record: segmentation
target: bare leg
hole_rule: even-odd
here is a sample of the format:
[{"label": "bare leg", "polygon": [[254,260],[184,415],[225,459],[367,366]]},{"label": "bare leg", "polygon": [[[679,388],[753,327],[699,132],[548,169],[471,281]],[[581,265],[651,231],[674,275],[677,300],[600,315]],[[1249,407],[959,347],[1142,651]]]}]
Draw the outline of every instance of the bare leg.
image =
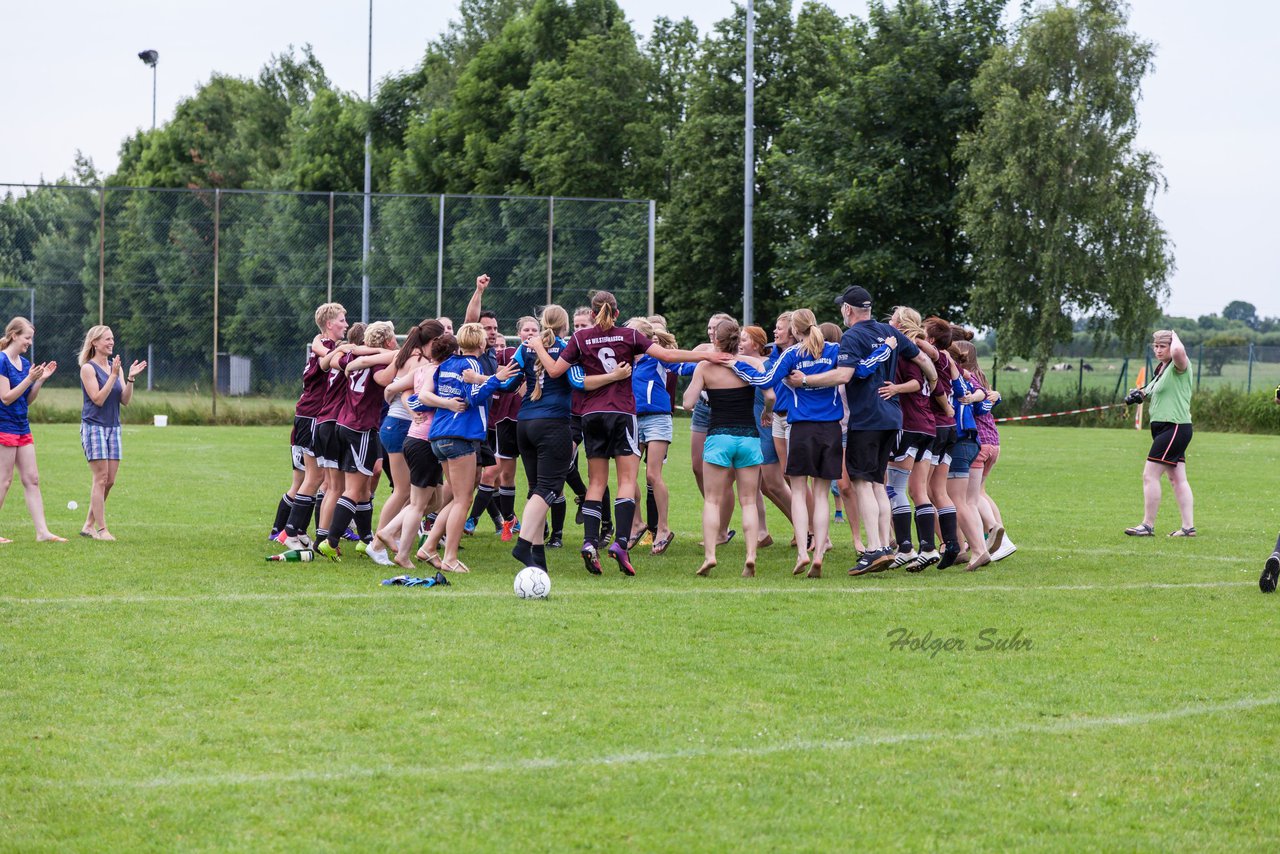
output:
[{"label": "bare leg", "polygon": [[1180,463],[1166,471],[1173,488],[1175,499],[1179,509],[1183,528],[1194,528],[1194,512],[1192,490],[1186,475],[1185,463]]},{"label": "bare leg", "polygon": [[792,519],[795,536],[795,545],[797,552],[797,560],[792,574],[799,574],[809,563],[808,541],[809,519],[808,499],[809,493],[807,478],[800,476],[791,476],[790,481],[792,500]]},{"label": "bare leg", "polygon": [[830,489],[831,481],[815,478],[812,483],[812,491],[814,506],[814,515],[813,520],[815,548],[814,556],[807,576],[813,578],[821,577],[821,568],[829,540],[830,512]]},{"label": "bare leg", "polygon": [[34,524],[37,541],[66,541],[49,531],[45,517],[42,497],[39,486],[39,476],[34,444],[17,448],[15,464],[23,487],[26,504]]},{"label": "bare leg", "polygon": [[884,542],[881,538],[881,530],[879,514],[880,508],[873,482],[859,479],[853,479],[853,485],[858,502],[859,512],[862,519],[866,534],[868,550],[878,550],[884,547]]},{"label": "bare leg", "polygon": [[959,526],[969,545],[971,556],[967,569],[974,570],[990,563],[990,556],[985,545],[985,536],[977,510],[968,500],[968,477],[949,479],[949,488],[955,504]]},{"label": "bare leg", "polygon": [[743,522],[746,552],[742,577],[754,577],[755,573],[759,535],[759,519],[757,513],[757,503],[760,499],[759,482],[760,466],[753,466],[733,471],[733,475],[736,480]]},{"label": "bare leg", "polygon": [[705,498],[706,492],[704,485],[703,458],[706,432],[691,431],[691,443],[690,447],[691,459],[691,465],[699,493]]},{"label": "bare leg", "polygon": [[[703,501],[703,537],[704,561],[697,571],[697,575],[707,575],[716,564],[716,550],[718,542],[718,533],[722,527],[720,503],[713,501]],[[732,470],[727,468],[707,463],[704,467],[704,486],[711,495],[721,495],[732,478]]]},{"label": "bare leg", "polygon": [[1143,477],[1144,513],[1143,524],[1153,528],[1161,500],[1161,476],[1169,467],[1163,464],[1147,461],[1144,466]]},{"label": "bare leg", "polygon": [[[647,480],[652,486],[658,511],[657,530],[655,535],[658,540],[665,539],[670,534],[669,517],[669,489],[663,477],[663,465],[668,452],[669,443],[659,441],[649,442],[646,464],[647,468]],[[637,519],[641,514],[637,513]]]}]

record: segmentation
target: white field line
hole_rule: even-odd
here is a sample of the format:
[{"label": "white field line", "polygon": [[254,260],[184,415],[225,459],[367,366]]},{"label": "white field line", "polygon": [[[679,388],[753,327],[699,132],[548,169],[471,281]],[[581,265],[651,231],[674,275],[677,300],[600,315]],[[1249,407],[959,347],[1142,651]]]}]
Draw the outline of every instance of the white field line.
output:
[{"label": "white field line", "polygon": [[[818,586],[802,580],[794,587],[705,587],[681,588],[620,587],[582,588],[554,592],[553,598],[608,596],[641,596],[650,597],[795,595],[800,596],[884,594],[897,595],[976,593],[1071,592],[1206,589],[1257,586],[1255,581],[1220,581],[1152,583],[1029,585],[983,585],[951,586],[944,579],[928,586],[883,586],[849,587]],[[217,593],[184,595],[145,595],[141,594],[55,597],[0,597],[0,605],[25,606],[70,606],[93,605],[233,603],[350,600],[415,601],[420,595],[431,600],[442,598],[511,598],[511,592],[504,590],[452,590],[432,594],[424,590],[316,591],[297,590],[277,593]]]},{"label": "white field line", "polygon": [[[210,787],[325,782],[372,778],[433,778],[461,775],[491,775],[530,771],[626,766],[670,762],[758,757],[795,752],[837,752],[894,745],[998,739],[1026,735],[1058,735],[1162,723],[1184,719],[1267,708],[1280,704],[1280,695],[1244,698],[1226,703],[1190,705],[1163,711],[1068,719],[1049,722],[986,726],[957,732],[937,731],[904,732],[821,740],[795,739],[769,744],[742,746],[706,746],[667,751],[638,751],[583,757],[548,757],[432,766],[412,765],[351,766],[329,769],[297,769],[277,772],[168,775],[142,779],[105,778],[65,781],[73,785],[97,788],[157,789],[183,787]],[[64,782],[46,779],[38,782],[60,786]]]}]

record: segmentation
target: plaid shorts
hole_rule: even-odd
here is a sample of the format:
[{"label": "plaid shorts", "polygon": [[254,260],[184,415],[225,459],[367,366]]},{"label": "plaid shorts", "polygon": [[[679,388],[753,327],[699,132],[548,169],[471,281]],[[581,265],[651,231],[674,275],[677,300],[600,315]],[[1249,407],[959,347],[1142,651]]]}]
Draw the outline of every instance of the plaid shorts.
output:
[{"label": "plaid shorts", "polygon": [[108,427],[82,422],[81,429],[82,446],[87,460],[120,460],[122,456],[121,427]]}]

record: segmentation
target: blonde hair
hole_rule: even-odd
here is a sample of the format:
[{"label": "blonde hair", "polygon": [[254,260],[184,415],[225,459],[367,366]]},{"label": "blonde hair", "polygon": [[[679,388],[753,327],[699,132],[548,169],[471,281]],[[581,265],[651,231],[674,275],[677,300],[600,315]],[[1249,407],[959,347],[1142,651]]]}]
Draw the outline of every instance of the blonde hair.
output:
[{"label": "blonde hair", "polygon": [[87,331],[82,347],[78,356],[78,365],[83,366],[96,355],[96,343],[113,331],[109,327],[104,325],[95,325]]},{"label": "blonde hair", "polygon": [[[569,318],[565,309],[558,305],[552,304],[545,307],[541,314],[541,337],[544,348],[551,348],[557,336],[567,333],[569,325]],[[535,360],[535,379],[534,386],[530,393],[530,399],[536,401],[541,399],[543,390],[543,379],[546,371],[540,360]]]},{"label": "blonde hair", "polygon": [[483,350],[487,337],[485,330],[478,322],[465,323],[459,328],[456,336],[459,347],[463,352]]},{"label": "blonde hair", "polygon": [[598,291],[591,297],[591,305],[595,321],[595,325],[603,331],[608,331],[613,328],[615,320],[619,313],[615,297],[609,291]]},{"label": "blonde hair", "polygon": [[677,349],[676,338],[663,326],[654,323],[647,317],[635,317],[627,321],[627,326],[634,329],[652,340],[660,346],[669,349]]},{"label": "blonde hair", "polygon": [[1158,330],[1153,333],[1153,344],[1168,346],[1172,345],[1173,334],[1173,330]]},{"label": "blonde hair", "polygon": [[654,314],[647,317],[651,324],[665,328],[669,326],[666,319],[663,315],[658,314]]},{"label": "blonde hair", "polygon": [[376,348],[386,348],[389,343],[393,345],[397,343],[393,324],[389,321],[378,321],[369,324],[365,331],[364,340],[366,346]]},{"label": "blonde hair", "polygon": [[919,312],[913,308],[906,306],[896,306],[893,311],[891,318],[894,326],[906,337],[914,341],[922,340],[928,337],[927,333],[924,327],[922,318]]},{"label": "blonde hair", "polygon": [[527,324],[539,325],[539,320],[532,316],[522,316],[517,320],[516,327],[517,337],[518,337],[520,329]]},{"label": "blonde hair", "polygon": [[3,338],[0,338],[0,350],[6,349],[15,337],[29,328],[34,332],[34,325],[24,317],[16,316],[6,326]]},{"label": "blonde hair", "polygon": [[345,315],[346,311],[344,307],[340,304],[335,302],[331,302],[320,305],[315,312],[315,322],[320,331],[325,331],[327,324],[341,315]]},{"label": "blonde hair", "polygon": [[799,309],[791,312],[790,324],[793,334],[798,343],[816,359],[821,357],[826,342],[812,311],[808,309]]}]

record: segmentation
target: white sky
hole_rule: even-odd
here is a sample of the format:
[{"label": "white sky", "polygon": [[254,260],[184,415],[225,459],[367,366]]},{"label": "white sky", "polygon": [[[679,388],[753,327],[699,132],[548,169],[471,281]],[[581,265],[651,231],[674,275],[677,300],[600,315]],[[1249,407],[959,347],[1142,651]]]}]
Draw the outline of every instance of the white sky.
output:
[{"label": "white sky", "polygon": [[[158,0],[2,0],[5,49],[0,54],[0,182],[51,180],[69,172],[77,149],[90,156],[101,171],[114,170],[121,139],[151,121],[151,73],[135,55],[142,49],[158,49],[158,122],[163,123],[177,104],[214,72],[253,77],[272,54],[308,42],[337,86],[357,92],[365,91],[368,4],[362,0],[228,0],[210,5]],[[1276,218],[1267,212],[1280,192],[1280,177],[1271,162],[1271,144],[1280,127],[1280,13],[1273,4],[1230,0],[1209,6],[1195,0],[1132,0],[1131,28],[1157,44],[1156,70],[1144,87],[1140,144],[1160,157],[1169,186],[1156,207],[1175,245],[1178,268],[1172,280],[1171,313],[1190,316],[1219,311],[1233,298],[1254,303],[1260,315],[1280,316],[1280,254],[1272,250]],[[457,12],[456,0],[374,0],[374,78],[416,65],[426,45]],[[702,31],[730,11],[729,0],[619,0],[637,31],[646,35],[655,16],[692,17]],[[827,0],[838,13],[865,16],[866,0]]]}]

